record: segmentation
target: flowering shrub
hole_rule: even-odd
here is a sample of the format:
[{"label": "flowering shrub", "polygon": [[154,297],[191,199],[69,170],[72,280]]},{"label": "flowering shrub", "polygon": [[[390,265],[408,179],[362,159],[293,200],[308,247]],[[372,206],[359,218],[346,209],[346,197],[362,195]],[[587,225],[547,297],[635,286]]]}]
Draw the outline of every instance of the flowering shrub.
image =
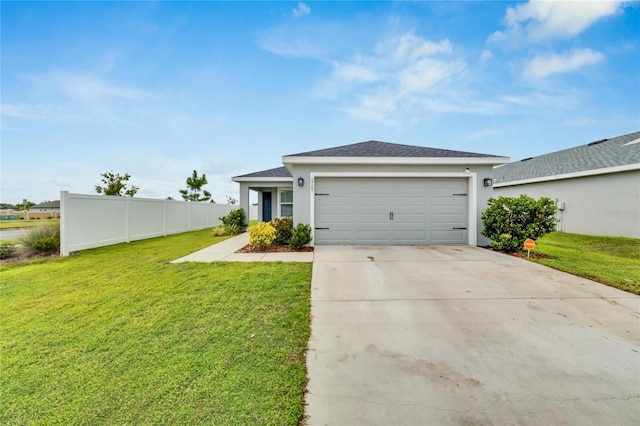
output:
[{"label": "flowering shrub", "polygon": [[273,219],[270,223],[276,230],[276,235],[274,243],[280,245],[288,245],[290,241],[292,235],[293,227],[293,217],[278,217]]},{"label": "flowering shrub", "polygon": [[276,237],[276,231],[274,227],[268,223],[264,222],[260,222],[248,228],[249,236],[249,241],[250,245],[259,250],[263,250],[272,245]]}]

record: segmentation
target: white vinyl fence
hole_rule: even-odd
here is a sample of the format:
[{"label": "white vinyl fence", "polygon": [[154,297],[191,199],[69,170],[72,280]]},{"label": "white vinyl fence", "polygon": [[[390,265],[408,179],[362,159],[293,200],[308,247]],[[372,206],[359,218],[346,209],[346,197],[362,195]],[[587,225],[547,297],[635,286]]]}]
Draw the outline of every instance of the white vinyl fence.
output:
[{"label": "white vinyl fence", "polygon": [[238,206],[209,203],[200,203],[142,198],[96,195],[72,194],[61,190],[60,221],[61,233],[61,255],[66,256],[71,252],[104,246],[214,227],[221,224],[219,217],[224,216]]}]

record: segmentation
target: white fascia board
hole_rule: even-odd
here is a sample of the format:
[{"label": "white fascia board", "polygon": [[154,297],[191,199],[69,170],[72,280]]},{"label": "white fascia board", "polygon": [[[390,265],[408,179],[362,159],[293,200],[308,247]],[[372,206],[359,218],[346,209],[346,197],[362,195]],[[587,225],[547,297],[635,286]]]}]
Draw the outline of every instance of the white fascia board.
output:
[{"label": "white fascia board", "polygon": [[282,161],[286,166],[293,164],[352,164],[356,165],[361,164],[365,165],[370,164],[418,165],[449,165],[453,164],[466,165],[496,165],[509,163],[510,157],[334,157],[312,156],[283,156]]},{"label": "white fascia board", "polygon": [[232,177],[232,181],[237,182],[293,182],[293,177]]},{"label": "white fascia board", "polygon": [[615,173],[637,170],[640,170],[640,163],[633,164],[584,171],[555,175],[527,179],[500,183],[494,181],[493,187],[504,187],[522,185],[543,182],[584,177]]}]

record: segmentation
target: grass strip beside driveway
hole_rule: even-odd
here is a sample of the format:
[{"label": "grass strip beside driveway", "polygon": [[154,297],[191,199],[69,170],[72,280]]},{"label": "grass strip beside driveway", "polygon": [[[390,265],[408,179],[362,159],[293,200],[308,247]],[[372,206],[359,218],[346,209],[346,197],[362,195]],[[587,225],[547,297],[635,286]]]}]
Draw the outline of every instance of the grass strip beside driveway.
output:
[{"label": "grass strip beside driveway", "polygon": [[61,219],[31,219],[29,220],[6,220],[0,221],[0,229],[9,229],[18,228],[35,227],[39,225],[59,224]]},{"label": "grass strip beside driveway", "polygon": [[640,294],[640,240],[631,238],[591,236],[565,233],[553,233],[545,236],[537,241],[536,251],[553,257],[549,259],[534,259],[535,262],[566,272],[606,284],[631,293]]},{"label": "grass strip beside driveway", "polygon": [[259,424],[296,425],[302,414],[302,391],[306,375],[304,356],[309,335],[309,288],[312,264],[290,263],[197,263],[167,264],[172,260],[221,240],[212,237],[209,230],[85,251],[67,258],[2,266],[2,310],[0,351],[2,359],[0,424]]}]

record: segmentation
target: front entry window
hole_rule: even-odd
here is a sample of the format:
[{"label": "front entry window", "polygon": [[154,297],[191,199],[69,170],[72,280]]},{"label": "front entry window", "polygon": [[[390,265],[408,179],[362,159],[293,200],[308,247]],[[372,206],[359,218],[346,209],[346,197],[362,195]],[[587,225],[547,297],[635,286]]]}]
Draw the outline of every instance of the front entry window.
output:
[{"label": "front entry window", "polygon": [[280,217],[293,217],[293,190],[280,190]]}]

